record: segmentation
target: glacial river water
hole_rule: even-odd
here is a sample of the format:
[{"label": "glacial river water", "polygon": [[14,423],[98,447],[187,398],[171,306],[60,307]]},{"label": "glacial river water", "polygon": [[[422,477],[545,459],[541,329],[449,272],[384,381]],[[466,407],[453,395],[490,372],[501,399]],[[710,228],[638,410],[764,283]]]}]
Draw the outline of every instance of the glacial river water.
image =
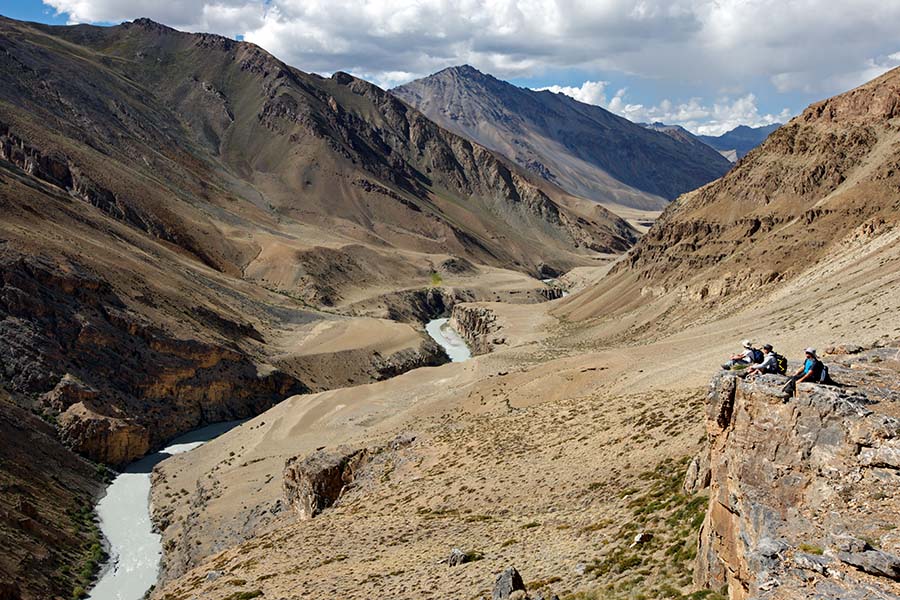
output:
[{"label": "glacial river water", "polygon": [[186,452],[199,446],[238,425],[240,421],[215,424],[197,429],[174,440],[170,445],[159,452],[145,457],[131,464],[111,482],[96,508],[100,522],[100,527],[108,543],[110,557],[96,585],[89,591],[89,600],[140,600],[157,580],[162,549],[160,535],[154,532],[150,516],[150,475],[154,466],[169,456]]},{"label": "glacial river water", "polygon": [[450,326],[448,318],[439,318],[431,321],[426,324],[426,331],[428,335],[444,348],[452,362],[462,362],[471,358],[471,353],[465,342],[457,332]]}]

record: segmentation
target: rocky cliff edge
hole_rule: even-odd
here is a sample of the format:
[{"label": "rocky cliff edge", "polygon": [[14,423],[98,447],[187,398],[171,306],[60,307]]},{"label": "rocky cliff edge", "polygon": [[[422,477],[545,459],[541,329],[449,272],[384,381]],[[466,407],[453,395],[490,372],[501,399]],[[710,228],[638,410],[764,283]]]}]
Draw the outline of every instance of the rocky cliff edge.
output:
[{"label": "rocky cliff edge", "polygon": [[834,599],[900,598],[900,532],[896,529],[900,512],[900,410],[900,350],[883,348],[825,361],[843,387],[800,384],[797,395],[786,399],[779,396],[785,377],[766,375],[749,382],[724,372],[711,380],[707,414],[708,450],[699,456],[689,470],[685,488],[695,490],[710,482],[710,503],[700,535],[695,581],[699,587],[717,589],[727,587],[730,600],[809,598]]}]

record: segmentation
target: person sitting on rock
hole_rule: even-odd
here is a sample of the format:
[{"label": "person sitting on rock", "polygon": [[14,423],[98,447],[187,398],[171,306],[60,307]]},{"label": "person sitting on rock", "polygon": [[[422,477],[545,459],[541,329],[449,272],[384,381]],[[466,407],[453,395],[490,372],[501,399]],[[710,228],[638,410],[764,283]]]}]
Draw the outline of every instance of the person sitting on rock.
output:
[{"label": "person sitting on rock", "polygon": [[818,382],[821,378],[824,365],[817,357],[815,348],[809,347],[805,349],[805,360],[802,367],[795,373],[790,378],[783,388],[783,390],[788,396],[793,395],[796,391],[796,384],[802,382]]},{"label": "person sitting on rock", "polygon": [[772,345],[767,343],[762,346],[762,350],[764,357],[762,362],[752,364],[747,370],[745,374],[749,375],[764,374],[768,373],[773,374],[779,372],[777,361],[777,355],[774,351]]},{"label": "person sitting on rock", "polygon": [[740,353],[731,356],[729,362],[722,365],[723,370],[738,369],[742,369],[763,360],[762,354],[758,349],[754,348],[751,340],[743,340],[742,343],[744,350]]}]

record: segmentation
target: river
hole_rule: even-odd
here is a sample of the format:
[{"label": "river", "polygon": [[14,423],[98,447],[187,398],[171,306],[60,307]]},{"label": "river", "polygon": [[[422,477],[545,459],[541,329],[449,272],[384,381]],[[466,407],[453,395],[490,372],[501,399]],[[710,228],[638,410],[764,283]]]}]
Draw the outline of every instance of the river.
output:
[{"label": "river", "polygon": [[157,581],[162,550],[160,534],[154,532],[150,516],[150,474],[155,465],[172,455],[189,451],[235,427],[241,421],[234,421],[202,427],[173,440],[171,444],[159,452],[145,457],[131,464],[111,482],[96,508],[100,523],[100,528],[109,545],[109,558],[96,585],[91,589],[88,596],[89,600],[140,600]]},{"label": "river", "polygon": [[446,351],[452,362],[462,362],[471,358],[471,353],[465,342],[461,337],[450,325],[448,318],[440,318],[429,321],[426,325],[426,332]]}]

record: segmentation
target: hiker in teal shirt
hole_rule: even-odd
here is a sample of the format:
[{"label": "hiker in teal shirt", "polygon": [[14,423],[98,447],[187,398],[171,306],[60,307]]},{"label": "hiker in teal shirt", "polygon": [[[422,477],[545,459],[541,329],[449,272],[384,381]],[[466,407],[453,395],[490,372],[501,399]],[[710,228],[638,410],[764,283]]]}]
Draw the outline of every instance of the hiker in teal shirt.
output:
[{"label": "hiker in teal shirt", "polygon": [[809,381],[815,382],[820,379],[822,368],[822,363],[817,359],[815,348],[805,348],[805,355],[806,357],[803,365],[789,380],[784,387],[783,390],[786,394],[791,395],[795,392],[797,383]]}]

